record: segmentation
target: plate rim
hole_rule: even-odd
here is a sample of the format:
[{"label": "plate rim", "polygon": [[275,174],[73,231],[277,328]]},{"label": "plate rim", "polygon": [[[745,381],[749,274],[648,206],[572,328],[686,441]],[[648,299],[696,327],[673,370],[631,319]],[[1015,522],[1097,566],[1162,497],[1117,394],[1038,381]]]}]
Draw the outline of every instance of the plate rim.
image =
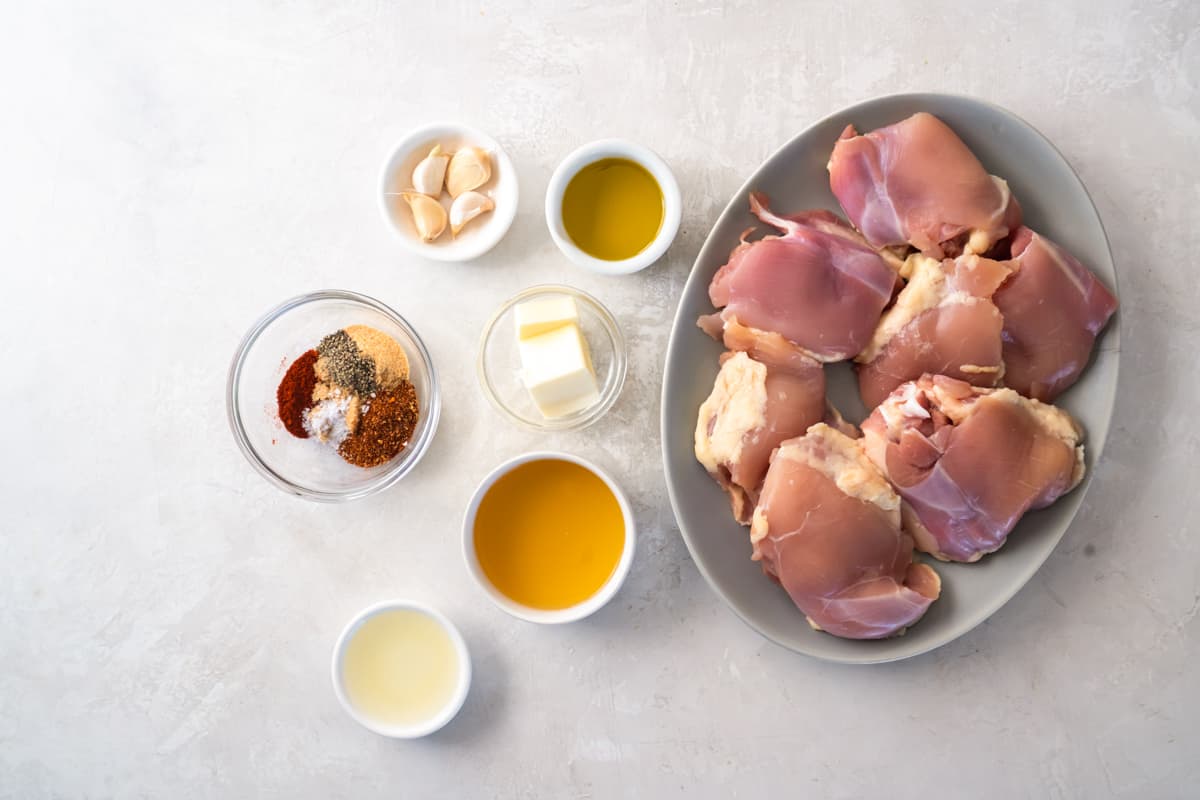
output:
[{"label": "plate rim", "polygon": [[[829,663],[864,665],[890,663],[917,657],[949,644],[972,631],[1008,604],[1032,579],[1055,551],[1078,517],[1078,506],[1043,558],[1033,563],[992,606],[982,608],[966,620],[953,635],[916,651],[872,657],[853,657],[802,650],[780,641],[760,628],[739,605],[718,588],[709,570],[696,555],[691,537],[680,520],[680,504],[671,475],[668,439],[669,412],[667,402],[666,365],[672,362],[679,343],[676,336],[684,299],[702,261],[707,261],[716,244],[712,234],[717,225],[743,201],[759,171],[809,132],[841,116],[854,113],[857,109],[887,101],[920,103],[932,98],[938,101],[957,101],[984,107],[1017,123],[1036,135],[1066,167],[1099,226],[1103,247],[1112,270],[1112,292],[1120,298],[1120,278],[1104,222],[1092,196],[1074,166],[1048,136],[1021,116],[998,104],[972,95],[941,92],[900,92],[873,96],[840,108],[809,123],[765,157],[742,183],[714,219],[680,289],[664,359],[664,376],[660,389],[660,446],[668,498],[676,526],[692,561],[712,591],[737,618],[765,640],[788,651]],[[1120,383],[1120,356],[1121,310],[1119,306],[1103,332],[1107,348],[1113,351],[1113,381],[1104,412],[1108,422],[1102,440],[1085,442],[1091,453],[1089,468],[1082,484],[1073,491],[1078,493],[1080,508],[1085,500],[1109,437]]]}]

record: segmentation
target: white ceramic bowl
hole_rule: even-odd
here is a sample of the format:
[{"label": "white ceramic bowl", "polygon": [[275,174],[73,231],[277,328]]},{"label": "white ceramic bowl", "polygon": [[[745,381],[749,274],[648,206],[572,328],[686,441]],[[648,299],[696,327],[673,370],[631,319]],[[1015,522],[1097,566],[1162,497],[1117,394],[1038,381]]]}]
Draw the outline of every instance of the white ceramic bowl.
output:
[{"label": "white ceramic bowl", "polygon": [[[535,623],[557,624],[575,621],[587,617],[605,605],[618,592],[631,567],[636,541],[634,518],[628,500],[620,488],[608,474],[592,462],[566,453],[546,451],[535,451],[518,456],[499,465],[480,483],[471,500],[464,518],[463,529],[463,542],[464,558],[469,572],[490,600],[501,609],[518,618]],[[532,608],[516,602],[499,591],[490,581],[480,565],[474,545],[474,525],[481,501],[496,481],[520,465],[539,460],[562,460],[582,466],[604,481],[618,502],[624,522],[624,544],[621,556],[611,576],[596,593],[581,603],[564,609],[550,610]]]},{"label": "white ceramic bowl", "polygon": [[[466,699],[472,678],[470,655],[464,639],[454,624],[437,610],[423,604],[404,600],[395,600],[378,603],[365,609],[353,618],[343,631],[334,647],[332,659],[332,678],[334,691],[341,705],[352,718],[367,729],[386,737],[411,739],[426,736],[442,728],[458,713]],[[414,611],[425,614],[439,624],[450,638],[455,649],[460,667],[457,683],[449,701],[436,715],[418,724],[405,726],[382,723],[361,712],[350,700],[345,690],[342,672],[342,664],[348,643],[365,621],[379,614],[398,610]]]},{"label": "white ceramic bowl", "polygon": [[[380,205],[384,218],[406,248],[416,255],[439,261],[466,261],[479,257],[493,248],[506,234],[515,218],[519,197],[517,174],[511,160],[500,145],[485,133],[461,124],[442,122],[423,126],[408,133],[395,147],[383,168],[379,189]],[[492,157],[492,175],[489,181],[477,190],[491,197],[496,208],[472,220],[457,237],[452,237],[449,228],[434,242],[423,242],[418,236],[408,204],[397,194],[411,189],[412,172],[419,162],[426,157],[436,143],[451,153],[464,146],[482,146]],[[450,196],[444,191],[439,201],[449,212]]]},{"label": "white ceramic bowl", "polygon": [[[650,149],[626,140],[616,139],[605,139],[586,144],[568,155],[557,167],[550,180],[546,195],[545,211],[548,228],[556,245],[572,262],[597,273],[611,275],[634,273],[655,263],[666,251],[678,233],[682,215],[681,195],[677,181],[665,161]],[[663,193],[664,207],[663,220],[657,235],[650,245],[631,258],[617,261],[598,259],[584,252],[572,241],[565,228],[562,217],[562,202],[568,183],[584,167],[604,158],[624,158],[639,164],[648,170],[658,183]]]}]

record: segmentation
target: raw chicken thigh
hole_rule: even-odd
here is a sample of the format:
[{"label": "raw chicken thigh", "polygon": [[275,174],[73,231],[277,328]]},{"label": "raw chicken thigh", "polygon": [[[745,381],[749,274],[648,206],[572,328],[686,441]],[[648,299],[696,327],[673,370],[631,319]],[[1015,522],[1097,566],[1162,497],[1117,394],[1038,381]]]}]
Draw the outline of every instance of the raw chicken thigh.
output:
[{"label": "raw chicken thigh", "polygon": [[909,244],[934,258],[956,255],[962,252],[982,254],[1017,228],[1022,220],[1020,208],[1004,180],[988,174],[973,153],[943,121],[923,111],[900,122],[860,136],[850,125],[835,145],[828,166],[832,191],[851,221],[872,245],[879,248]]},{"label": "raw chicken thigh", "polygon": [[881,312],[891,298],[897,277],[883,257],[861,241],[855,233],[827,212],[808,212],[788,218],[772,215],[763,196],[755,194],[750,199],[751,209],[759,219],[783,231],[783,235],[740,244],[714,276],[709,291],[713,305],[724,310],[699,320],[700,326],[731,349],[747,350],[764,340],[760,347],[776,353],[794,351],[825,362],[852,358],[868,343]]},{"label": "raw chicken thigh", "polygon": [[904,527],[913,535],[917,548],[943,560],[971,562],[1000,548],[1025,511],[1046,507],[1080,483],[1084,473],[1082,430],[1067,412],[1021,396],[1011,389],[985,389],[949,377],[927,375],[898,387],[862,425],[864,451],[889,479],[904,501]]},{"label": "raw chicken thigh", "polygon": [[726,353],[712,392],[700,407],[695,434],[695,456],[729,494],[734,517],[741,523],[748,525],[765,476],[772,451],[783,441],[802,434],[813,424],[821,421],[826,412],[824,373],[820,364],[802,356],[796,357],[790,368],[768,366],[752,359],[744,352]]},{"label": "raw chicken thigh", "polygon": [[1117,309],[1117,300],[1092,272],[1062,248],[1026,227],[1020,227],[1013,238],[1011,266],[1015,274],[995,293],[994,302],[1004,316],[1003,337],[1003,355],[1006,366],[1004,383],[1024,395],[1049,402],[1074,383],[1087,364],[1097,335]]},{"label": "raw chicken thigh", "polygon": [[909,281],[882,318],[868,347],[856,359],[860,393],[866,409],[873,409],[899,385],[927,373],[947,375],[980,386],[996,386],[1004,372],[1001,341],[1002,317],[990,297],[1011,272],[1006,264],[970,254],[945,262],[915,254],[909,258],[905,271],[910,273]]},{"label": "raw chicken thigh", "polygon": [[940,593],[940,578],[930,566],[912,562],[912,540],[901,531],[900,499],[862,452],[856,442],[824,424],[816,424],[804,436],[785,441],[773,457],[751,527],[754,560],[761,560],[765,573],[777,579],[814,628],[845,638],[876,639],[899,634],[922,617]]}]

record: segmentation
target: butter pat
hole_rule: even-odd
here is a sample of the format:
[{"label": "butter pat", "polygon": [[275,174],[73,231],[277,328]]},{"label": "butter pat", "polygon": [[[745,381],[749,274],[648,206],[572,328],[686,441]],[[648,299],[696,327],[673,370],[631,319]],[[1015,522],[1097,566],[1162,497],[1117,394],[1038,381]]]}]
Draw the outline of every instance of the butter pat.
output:
[{"label": "butter pat", "polygon": [[522,340],[530,338],[569,324],[578,324],[579,319],[578,310],[574,298],[566,295],[559,295],[531,299],[517,304],[514,309],[518,338]]},{"label": "butter pat", "polygon": [[563,417],[581,410],[595,403],[599,397],[596,378],[586,342],[577,324],[567,323],[536,335],[521,339],[518,344],[522,365],[521,377],[535,404],[545,418]]}]

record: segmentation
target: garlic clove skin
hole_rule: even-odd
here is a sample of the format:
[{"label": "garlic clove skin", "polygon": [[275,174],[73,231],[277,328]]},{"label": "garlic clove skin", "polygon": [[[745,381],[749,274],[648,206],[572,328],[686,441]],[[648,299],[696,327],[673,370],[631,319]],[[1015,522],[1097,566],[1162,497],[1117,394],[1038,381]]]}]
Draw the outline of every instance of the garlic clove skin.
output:
[{"label": "garlic clove skin", "polygon": [[412,185],[417,192],[436,198],[441,194],[448,165],[450,161],[450,155],[444,152],[439,144],[434,146],[430,152],[415,168],[412,177]]},{"label": "garlic clove skin", "polygon": [[451,197],[456,198],[463,193],[479,188],[491,178],[491,156],[480,147],[468,146],[457,151],[450,160],[445,177],[445,186]]},{"label": "garlic clove skin", "polygon": [[441,203],[431,197],[419,192],[403,192],[399,195],[408,203],[412,212],[415,226],[420,237],[423,242],[431,242],[437,239],[446,229],[448,220],[447,213]]},{"label": "garlic clove skin", "polygon": [[456,197],[451,206],[449,218],[452,236],[456,236],[470,221],[484,213],[491,211],[496,207],[492,198],[475,191],[466,191]]}]

